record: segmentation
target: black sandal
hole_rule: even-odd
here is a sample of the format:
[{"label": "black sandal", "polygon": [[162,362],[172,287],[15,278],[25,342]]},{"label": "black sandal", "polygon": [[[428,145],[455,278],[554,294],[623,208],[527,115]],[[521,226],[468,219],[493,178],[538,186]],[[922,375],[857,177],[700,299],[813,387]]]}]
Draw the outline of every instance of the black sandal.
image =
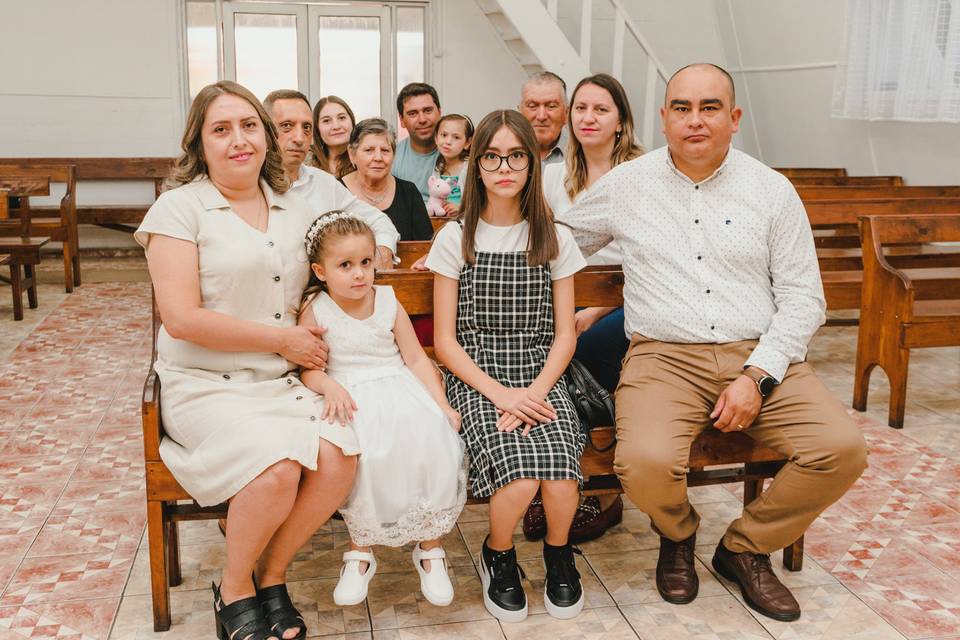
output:
[{"label": "black sandal", "polygon": [[216,632],[219,640],[267,640],[271,638],[280,638],[268,629],[259,601],[256,597],[249,597],[234,602],[225,606],[217,584],[212,583],[212,588],[214,595],[214,601]]},{"label": "black sandal", "polygon": [[293,628],[297,627],[301,630],[295,637],[286,640],[305,640],[307,633],[306,625],[303,617],[293,604],[288,593],[286,584],[282,583],[261,589],[257,588],[257,596],[270,631],[279,639],[284,639],[283,634]]}]

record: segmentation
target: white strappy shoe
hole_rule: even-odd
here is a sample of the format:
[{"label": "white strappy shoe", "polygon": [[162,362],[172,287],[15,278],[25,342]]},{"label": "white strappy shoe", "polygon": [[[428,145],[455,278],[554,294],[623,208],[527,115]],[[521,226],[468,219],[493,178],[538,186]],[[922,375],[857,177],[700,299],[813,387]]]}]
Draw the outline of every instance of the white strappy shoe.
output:
[{"label": "white strappy shoe", "polygon": [[[419,542],[413,549],[412,558],[419,575],[421,592],[428,601],[437,606],[447,606],[452,602],[454,591],[447,570],[445,552],[441,546],[427,550],[421,549]],[[429,572],[424,569],[422,563],[425,559],[430,561],[430,568]]]},{"label": "white strappy shoe", "polygon": [[[372,552],[365,552],[352,550],[344,553],[342,557],[343,562],[338,583],[333,594],[334,602],[339,606],[349,606],[358,604],[366,600],[369,584],[377,570],[377,564]],[[369,563],[365,573],[360,572],[360,562]]]}]

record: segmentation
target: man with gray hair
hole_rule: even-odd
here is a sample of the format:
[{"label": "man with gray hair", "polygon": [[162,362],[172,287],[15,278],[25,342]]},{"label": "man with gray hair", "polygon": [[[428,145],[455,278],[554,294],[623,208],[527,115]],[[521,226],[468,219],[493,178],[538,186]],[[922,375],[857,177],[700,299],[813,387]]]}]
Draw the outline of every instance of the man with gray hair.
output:
[{"label": "man with gray hair", "polygon": [[277,90],[270,93],[263,102],[264,107],[276,127],[283,168],[291,186],[288,193],[294,193],[305,199],[314,215],[318,216],[327,211],[338,209],[350,212],[370,226],[374,233],[377,245],[376,254],[377,268],[391,268],[400,235],[387,215],[357,198],[330,174],[305,163],[313,137],[313,117],[308,98],[301,92],[293,90]]},{"label": "man with gray hair", "polygon": [[543,166],[553,163],[563,162],[566,143],[566,132],[565,127],[567,120],[566,84],[560,76],[549,71],[543,71],[531,75],[523,85],[518,110],[533,126],[540,148],[541,162]]}]

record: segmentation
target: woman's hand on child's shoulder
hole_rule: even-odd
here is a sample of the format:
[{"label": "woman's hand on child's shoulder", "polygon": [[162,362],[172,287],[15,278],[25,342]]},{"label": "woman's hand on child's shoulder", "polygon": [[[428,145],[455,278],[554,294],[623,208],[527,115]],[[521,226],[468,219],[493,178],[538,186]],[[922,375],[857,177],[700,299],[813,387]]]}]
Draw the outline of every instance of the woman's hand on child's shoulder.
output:
[{"label": "woman's hand on child's shoulder", "polygon": [[461,428],[461,416],[459,412],[453,409],[449,404],[441,408],[451,426],[455,432],[459,433]]},{"label": "woman's hand on child's shoulder", "polygon": [[353,416],[353,412],[357,410],[357,406],[350,395],[345,388],[331,379],[329,385],[324,391],[325,406],[321,419],[327,420],[330,423],[338,422],[343,426],[352,422]]}]

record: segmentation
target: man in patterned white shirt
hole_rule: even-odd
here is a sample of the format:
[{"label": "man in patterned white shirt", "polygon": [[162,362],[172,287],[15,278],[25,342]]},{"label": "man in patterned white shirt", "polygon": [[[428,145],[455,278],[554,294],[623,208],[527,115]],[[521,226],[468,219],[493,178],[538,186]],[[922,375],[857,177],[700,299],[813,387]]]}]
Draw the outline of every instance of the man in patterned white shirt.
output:
[{"label": "man in patterned white shirt", "polygon": [[744,432],[789,459],[768,490],[746,507],[718,544],[712,563],[720,574],[738,583],[747,603],[763,614],[786,622],[800,617],[799,604],[771,570],[769,554],[794,542],[821,513],[850,487],[866,467],[866,445],[854,422],[805,361],[807,343],[824,320],[825,303],[810,225],[797,193],[786,178],[729,145],[741,118],[730,75],[715,64],[694,64],[680,70],[670,79],[660,117],[668,145],[615,168],[600,179],[567,215],[579,244],[587,255],[615,239],[624,254],[625,331],[631,340],[616,396],[617,443],[615,469],[629,498],[649,515],[661,541],[656,580],[662,598],[676,604],[691,602],[699,591],[693,553],[699,516],[688,500],[685,474],[691,441],[705,428]]}]

